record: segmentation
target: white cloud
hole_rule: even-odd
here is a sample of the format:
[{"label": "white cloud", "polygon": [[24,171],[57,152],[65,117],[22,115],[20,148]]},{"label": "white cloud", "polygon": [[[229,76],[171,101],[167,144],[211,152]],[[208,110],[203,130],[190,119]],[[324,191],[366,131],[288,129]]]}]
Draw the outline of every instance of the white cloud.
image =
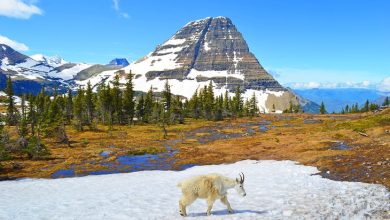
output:
[{"label": "white cloud", "polygon": [[114,8],[116,11],[119,11],[119,0],[113,0]]},{"label": "white cloud", "polygon": [[36,6],[34,5],[34,1],[27,2],[23,0],[0,0],[0,15],[10,17],[24,19],[29,19],[32,15],[36,14],[40,15],[42,14],[42,10]]},{"label": "white cloud", "polygon": [[129,18],[129,14],[125,12],[122,12],[119,5],[120,0],[113,0],[113,6],[116,12],[122,17],[127,19]]},{"label": "white cloud", "polygon": [[332,83],[347,82],[351,81],[356,82],[362,82],[366,81],[365,84],[367,84],[368,80],[372,82],[377,82],[381,81],[385,77],[387,76],[382,73],[373,71],[359,70],[348,70],[326,69],[311,69],[289,68],[267,68],[269,72],[277,78],[280,83],[284,84],[294,82],[330,82]]},{"label": "white cloud", "polygon": [[0,35],[0,44],[4,44],[9,46],[14,49],[18,51],[25,51],[29,50],[28,46],[24,45],[26,44],[20,43],[18,42],[10,39],[4,36]]},{"label": "white cloud", "polygon": [[[325,88],[329,89],[344,88],[358,88],[371,89],[375,89],[377,83],[373,83],[369,81],[366,80],[362,82],[317,82],[313,81],[309,82],[296,82],[286,83],[285,85],[291,88],[296,89],[304,89]],[[389,82],[390,84],[390,79]]]},{"label": "white cloud", "polygon": [[128,13],[121,13],[121,16],[125,18],[129,18],[129,17]]},{"label": "white cloud", "polygon": [[384,92],[390,92],[390,77],[387,77],[385,78],[381,81],[377,87],[378,90]]}]

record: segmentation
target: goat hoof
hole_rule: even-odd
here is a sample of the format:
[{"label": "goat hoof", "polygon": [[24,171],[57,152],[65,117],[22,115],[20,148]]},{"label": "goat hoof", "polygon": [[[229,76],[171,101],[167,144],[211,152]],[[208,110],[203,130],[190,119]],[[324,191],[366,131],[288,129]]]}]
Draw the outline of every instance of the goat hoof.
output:
[{"label": "goat hoof", "polygon": [[230,214],[233,214],[235,212],[232,210],[228,210],[229,215]]}]

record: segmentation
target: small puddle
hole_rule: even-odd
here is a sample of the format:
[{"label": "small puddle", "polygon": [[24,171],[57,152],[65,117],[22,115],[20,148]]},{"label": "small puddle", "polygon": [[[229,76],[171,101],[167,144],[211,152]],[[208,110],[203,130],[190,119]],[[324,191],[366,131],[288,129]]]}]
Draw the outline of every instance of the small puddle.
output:
[{"label": "small puddle", "polygon": [[109,157],[111,153],[111,151],[102,151],[100,154],[100,156],[105,157]]},{"label": "small puddle", "polygon": [[70,168],[72,169],[62,169],[58,170],[51,175],[52,178],[57,178],[74,177],[75,175],[75,173],[74,168]]},{"label": "small puddle", "polygon": [[316,119],[304,119],[304,124],[313,124],[322,123],[322,120]]},{"label": "small puddle", "polygon": [[345,143],[343,142],[336,142],[332,144],[330,148],[332,150],[348,150],[352,148]]}]

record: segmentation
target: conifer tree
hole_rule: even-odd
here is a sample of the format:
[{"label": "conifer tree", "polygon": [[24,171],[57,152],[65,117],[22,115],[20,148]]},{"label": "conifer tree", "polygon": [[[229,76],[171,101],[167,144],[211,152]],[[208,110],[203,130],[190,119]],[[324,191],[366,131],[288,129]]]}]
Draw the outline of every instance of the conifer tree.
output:
[{"label": "conifer tree", "polygon": [[345,114],[345,111],[344,107],[343,107],[340,113],[343,114]]},{"label": "conifer tree", "polygon": [[74,108],[74,114],[76,121],[76,128],[80,131],[82,131],[83,130],[84,114],[83,114],[85,109],[84,100],[84,91],[80,85],[77,91],[77,95],[76,95],[73,108]]},{"label": "conifer tree", "polygon": [[21,106],[21,114],[20,123],[18,125],[18,131],[19,135],[21,138],[25,138],[27,136],[28,132],[27,122],[26,107],[26,95],[22,95]]},{"label": "conifer tree", "polygon": [[320,110],[320,114],[325,114],[326,112],[325,106],[323,102],[321,102],[320,108],[319,112]]},{"label": "conifer tree", "polygon": [[123,97],[123,104],[124,112],[126,116],[128,123],[128,125],[132,125],[133,123],[134,113],[134,109],[135,105],[134,98],[133,84],[132,80],[133,76],[131,72],[128,75],[125,89]]},{"label": "conifer tree", "polygon": [[138,121],[144,121],[144,112],[145,108],[144,103],[144,95],[142,94],[138,101],[136,108],[136,114]]},{"label": "conifer tree", "polygon": [[[257,102],[256,95],[254,92],[250,100],[249,101],[249,107],[248,105],[249,109],[248,109],[249,111],[249,116],[251,117],[255,116],[258,112]],[[275,108],[274,104],[273,106],[273,110]]]},{"label": "conifer tree", "polygon": [[67,122],[69,125],[73,117],[73,98],[71,89],[69,88],[68,90],[66,102],[66,114],[65,112],[66,116]]},{"label": "conifer tree", "polygon": [[88,81],[87,86],[87,88],[85,92],[85,100],[86,120],[88,125],[90,125],[92,124],[95,112],[95,105],[93,101],[93,93],[90,81]]},{"label": "conifer tree", "polygon": [[348,113],[350,113],[351,110],[348,104],[347,104],[345,108],[345,112]]},{"label": "conifer tree", "polygon": [[18,121],[17,110],[16,105],[15,107],[14,96],[13,98],[14,94],[12,84],[11,77],[8,77],[7,79],[5,92],[7,95],[6,106],[7,104],[7,110],[6,121],[8,125],[12,126],[16,125]]},{"label": "conifer tree", "polygon": [[370,108],[370,105],[369,100],[366,100],[366,101],[362,109],[361,108],[361,112],[368,112]]},{"label": "conifer tree", "polygon": [[36,106],[34,105],[36,105],[34,96],[30,95],[28,101],[29,99],[28,108],[28,122],[30,123],[31,133],[33,135],[35,135],[35,127],[37,123]]},{"label": "conifer tree", "polygon": [[120,89],[119,76],[120,75],[116,74],[113,82],[112,95],[113,112],[115,115],[116,121],[121,124],[123,120],[123,116],[122,99],[122,93]]},{"label": "conifer tree", "polygon": [[204,106],[204,115],[207,120],[209,120],[213,119],[213,114],[212,116],[214,105],[214,95],[212,81],[210,81],[209,85],[205,87],[203,92],[204,96],[203,104]]},{"label": "conifer tree", "polygon": [[169,119],[171,118],[171,114],[172,94],[170,88],[170,86],[168,80],[166,80],[164,87],[164,89],[162,93],[163,97],[162,101],[164,105],[164,109],[166,113],[165,112],[165,116]]},{"label": "conifer tree", "polygon": [[[148,123],[150,122],[152,114],[154,102],[153,88],[151,86],[147,94],[146,95],[144,102],[143,117],[143,122]],[[166,106],[165,104],[164,106]]]},{"label": "conifer tree", "polygon": [[384,101],[382,105],[383,106],[389,106],[390,105],[390,101],[388,96],[387,96]]},{"label": "conifer tree", "polygon": [[223,101],[223,114],[225,117],[230,115],[230,104],[229,99],[230,99],[228,90],[225,90]]},{"label": "conifer tree", "polygon": [[200,116],[200,105],[198,93],[198,92],[197,88],[190,100],[188,106],[189,104],[190,111],[189,109],[191,117],[198,119]]},{"label": "conifer tree", "polygon": [[182,101],[181,101],[179,96],[175,96],[175,99],[174,97],[173,102],[171,108],[172,109],[171,116],[171,120],[169,120],[173,123],[177,122],[181,124],[185,123],[184,122],[183,105]]},{"label": "conifer tree", "polygon": [[223,108],[224,104],[223,95],[218,96],[215,100],[214,109],[213,112],[214,110],[213,116],[214,114],[214,120],[218,121],[223,120]]},{"label": "conifer tree", "polygon": [[233,98],[233,112],[236,117],[238,117],[242,116],[243,105],[243,101],[242,99],[240,86],[237,86],[236,90],[235,91],[235,96]]}]

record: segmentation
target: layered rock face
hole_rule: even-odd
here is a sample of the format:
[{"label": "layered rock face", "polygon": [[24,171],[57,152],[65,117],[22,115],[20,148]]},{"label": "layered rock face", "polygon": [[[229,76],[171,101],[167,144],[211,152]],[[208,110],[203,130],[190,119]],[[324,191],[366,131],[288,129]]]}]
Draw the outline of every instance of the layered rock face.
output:
[{"label": "layered rock face", "polygon": [[237,29],[229,18],[223,17],[210,18],[203,19],[191,22],[186,25],[177,32],[168,40],[158,47],[151,53],[136,62],[131,64],[123,70],[127,73],[131,71],[135,76],[135,89],[143,91],[147,91],[151,86],[156,91],[161,91],[166,79],[170,83],[172,92],[178,95],[182,95],[186,97],[191,97],[196,90],[212,82],[216,95],[222,94],[227,90],[232,96],[235,89],[240,86],[244,94],[244,98],[250,98],[254,93],[257,97],[260,109],[264,112],[271,112],[274,105],[277,113],[289,107],[290,103],[296,104],[299,102],[295,95],[284,88],[263,68],[256,58],[250,51],[248,46],[242,35]]},{"label": "layered rock face", "polygon": [[[256,58],[249,50],[248,46],[241,34],[236,28],[229,18],[220,17],[208,18],[188,23],[186,26],[181,29],[171,38],[162,45],[157,47],[155,51],[146,57],[137,62],[136,64],[142,64],[149,62],[150,70],[145,71],[145,69],[140,72],[145,74],[147,79],[151,80],[157,77],[161,79],[177,79],[181,80],[190,79],[195,79],[199,82],[211,80],[216,83],[217,88],[222,88],[224,85],[230,92],[239,85],[244,89],[283,91],[285,90],[272,76],[265,71]],[[136,74],[138,72],[137,65],[133,65]],[[161,69],[157,67],[161,65]]]}]

